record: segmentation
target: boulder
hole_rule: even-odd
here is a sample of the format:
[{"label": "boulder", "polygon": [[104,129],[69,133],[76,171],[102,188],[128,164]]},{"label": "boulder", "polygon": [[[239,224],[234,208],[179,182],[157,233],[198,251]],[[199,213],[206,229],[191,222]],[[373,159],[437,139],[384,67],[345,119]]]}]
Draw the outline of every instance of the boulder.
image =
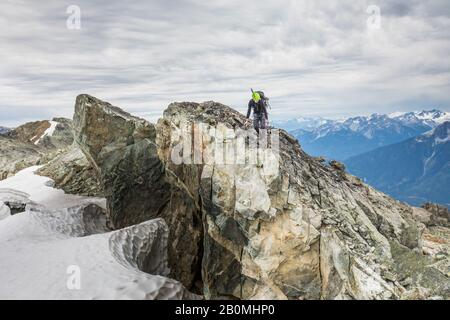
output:
[{"label": "boulder", "polygon": [[44,166],[38,170],[38,174],[51,178],[55,182],[54,187],[60,189],[69,194],[73,194],[98,197],[103,196],[103,192],[98,179],[97,174],[94,168],[83,153],[76,144],[74,144],[59,154]]},{"label": "boulder", "polygon": [[429,221],[427,221],[427,225],[432,226],[441,226],[450,227],[450,210],[447,208],[443,206],[436,204],[430,203],[426,203],[421,207],[424,209],[430,214],[429,219]]}]

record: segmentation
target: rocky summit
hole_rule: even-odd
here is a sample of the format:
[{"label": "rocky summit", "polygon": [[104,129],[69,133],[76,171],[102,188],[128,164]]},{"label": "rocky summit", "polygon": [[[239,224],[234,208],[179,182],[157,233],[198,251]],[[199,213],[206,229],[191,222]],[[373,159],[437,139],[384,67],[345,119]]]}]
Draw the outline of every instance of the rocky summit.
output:
[{"label": "rocky summit", "polygon": [[[329,164],[304,152],[296,139],[280,129],[256,133],[245,116],[227,106],[214,102],[195,103],[187,102],[170,104],[157,124],[135,117],[108,103],[88,95],[79,95],[76,100],[73,127],[74,144],[40,170],[58,176],[58,186],[73,193],[91,193],[103,195],[107,201],[107,215],[113,229],[121,229],[160,217],[168,226],[167,252],[170,277],[181,282],[187,289],[209,299],[450,299],[450,277],[448,220],[443,209],[431,212],[426,209],[435,207],[416,208],[397,201],[363,183],[357,178],[346,173],[344,166],[336,162]],[[142,265],[142,271],[151,273],[150,262]]]},{"label": "rocky summit", "polygon": [[71,125],[71,120],[63,118],[56,118],[50,121],[46,120],[27,123],[14,129],[0,131],[0,181],[29,166],[46,163],[60,152],[69,146],[73,143],[73,137]]}]

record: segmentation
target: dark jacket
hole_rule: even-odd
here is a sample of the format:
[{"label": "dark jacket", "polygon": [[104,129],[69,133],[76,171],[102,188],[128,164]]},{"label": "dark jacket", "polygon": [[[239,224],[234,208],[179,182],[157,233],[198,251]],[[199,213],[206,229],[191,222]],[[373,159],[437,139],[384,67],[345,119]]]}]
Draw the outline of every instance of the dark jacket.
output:
[{"label": "dark jacket", "polygon": [[263,114],[264,115],[266,119],[268,119],[268,115],[266,107],[262,99],[257,103],[252,99],[251,99],[248,104],[247,118],[249,118],[252,110],[255,115],[259,115]]}]

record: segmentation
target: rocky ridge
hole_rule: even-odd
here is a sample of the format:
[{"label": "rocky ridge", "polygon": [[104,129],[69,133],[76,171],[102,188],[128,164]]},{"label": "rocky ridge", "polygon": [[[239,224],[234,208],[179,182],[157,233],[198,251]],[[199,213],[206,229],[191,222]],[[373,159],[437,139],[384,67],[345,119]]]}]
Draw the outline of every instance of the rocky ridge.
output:
[{"label": "rocky ridge", "polygon": [[[171,104],[156,125],[135,117],[105,102],[87,95],[80,95],[76,101],[73,125],[75,139],[74,154],[78,147],[88,161],[81,166],[91,167],[106,198],[108,215],[115,229],[131,226],[155,218],[163,218],[168,226],[168,261],[171,277],[181,281],[185,287],[210,299],[222,298],[243,299],[372,299],[450,298],[450,283],[445,264],[439,264],[435,252],[428,250],[424,256],[424,236],[429,231],[418,217],[420,209],[403,204],[368,186],[345,172],[345,168],[336,164],[330,166],[304,153],[296,140],[284,131],[272,132],[268,137],[275,148],[262,150],[255,145],[247,143],[244,163],[216,161],[217,147],[224,154],[235,147],[239,138],[256,139],[254,130],[245,131],[250,125],[243,115],[228,107],[216,102]],[[73,159],[68,157],[60,163],[71,163]],[[279,136],[278,144],[270,139]],[[256,161],[248,161],[253,154]]]},{"label": "rocky ridge", "polygon": [[71,126],[71,120],[62,118],[56,118],[50,121],[45,120],[28,123],[6,132],[0,135],[0,181],[27,167],[34,165],[44,164],[56,156],[63,150],[73,143],[73,138]]}]

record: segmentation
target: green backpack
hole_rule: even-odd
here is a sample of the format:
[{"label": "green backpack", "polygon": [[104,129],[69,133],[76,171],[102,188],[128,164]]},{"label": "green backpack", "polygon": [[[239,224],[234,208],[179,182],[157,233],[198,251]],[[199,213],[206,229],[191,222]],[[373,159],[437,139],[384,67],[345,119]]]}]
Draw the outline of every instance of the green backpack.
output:
[{"label": "green backpack", "polygon": [[265,95],[263,91],[253,91],[253,89],[251,89],[252,93],[255,92],[259,94],[261,98],[262,102],[263,100],[263,104],[266,108],[271,108],[269,102],[269,98]]}]

